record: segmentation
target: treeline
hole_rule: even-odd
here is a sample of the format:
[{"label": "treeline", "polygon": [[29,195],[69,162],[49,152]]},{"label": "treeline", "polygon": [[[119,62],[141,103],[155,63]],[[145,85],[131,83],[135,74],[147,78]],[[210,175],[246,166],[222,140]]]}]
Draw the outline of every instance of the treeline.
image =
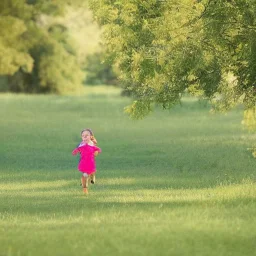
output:
[{"label": "treeline", "polygon": [[0,91],[26,92],[29,93],[53,93],[62,94],[76,91],[85,83],[95,84],[115,82],[115,76],[112,70],[111,65],[102,63],[102,57],[103,51],[99,43],[100,27],[93,22],[91,13],[88,8],[87,1],[79,0],[57,0],[53,1],[35,0],[0,0]]}]

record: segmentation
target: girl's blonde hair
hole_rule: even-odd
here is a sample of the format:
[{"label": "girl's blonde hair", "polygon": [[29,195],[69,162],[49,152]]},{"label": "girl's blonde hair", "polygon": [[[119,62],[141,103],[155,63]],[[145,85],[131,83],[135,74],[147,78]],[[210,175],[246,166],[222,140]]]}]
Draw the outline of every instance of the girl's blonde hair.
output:
[{"label": "girl's blonde hair", "polygon": [[95,138],[93,133],[91,129],[87,128],[81,131],[81,136],[83,133],[83,132],[87,131],[90,133],[90,137],[91,141],[95,144],[93,145],[97,145],[97,141],[96,138]]}]

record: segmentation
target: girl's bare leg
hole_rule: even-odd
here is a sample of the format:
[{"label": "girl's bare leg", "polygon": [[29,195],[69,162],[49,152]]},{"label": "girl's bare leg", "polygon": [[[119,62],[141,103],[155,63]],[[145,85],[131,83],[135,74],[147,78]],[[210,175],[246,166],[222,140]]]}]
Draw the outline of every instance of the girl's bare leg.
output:
[{"label": "girl's bare leg", "polygon": [[85,178],[83,175],[81,178],[82,187],[85,188],[86,187]]},{"label": "girl's bare leg", "polygon": [[95,184],[96,178],[95,173],[94,173],[92,174],[91,175],[91,183],[94,184]]},{"label": "girl's bare leg", "polygon": [[89,176],[87,175],[86,177],[86,173],[85,175],[84,173],[81,179],[83,190],[84,193],[87,194],[88,194],[88,184]]}]

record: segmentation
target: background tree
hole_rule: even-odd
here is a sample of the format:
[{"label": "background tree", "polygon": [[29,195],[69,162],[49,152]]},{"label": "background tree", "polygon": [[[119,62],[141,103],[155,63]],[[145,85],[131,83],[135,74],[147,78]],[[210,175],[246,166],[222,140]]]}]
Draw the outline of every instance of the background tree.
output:
[{"label": "background tree", "polygon": [[249,127],[254,128],[255,112],[255,81],[256,69],[255,14],[256,2],[252,0],[204,0],[200,1],[182,0],[151,0],[145,1],[123,0],[90,0],[91,7],[97,20],[104,28],[104,38],[110,58],[120,70],[120,77],[125,85],[125,89],[131,93],[135,100],[126,110],[134,118],[141,118],[153,110],[155,104],[160,104],[164,108],[169,108],[178,102],[185,91],[210,99],[214,105],[215,110],[227,110],[239,103],[243,103],[245,107],[245,123]]},{"label": "background tree", "polygon": [[105,55],[103,51],[99,51],[89,55],[86,58],[85,67],[84,69],[87,75],[85,80],[84,83],[86,84],[95,85],[99,85],[103,84],[108,85],[115,85],[119,84],[117,79],[116,74],[113,70],[111,63],[105,62],[104,57]]},{"label": "background tree", "polygon": [[[43,14],[48,15],[59,15],[64,13],[66,6],[71,4],[71,1],[63,0],[65,1],[19,0],[3,0],[0,4],[0,24],[1,28],[0,37],[0,75],[4,75],[8,77],[8,88],[13,91],[38,92],[45,92],[64,93],[73,91],[80,87],[84,76],[82,72],[76,57],[76,53],[69,41],[70,41],[64,27],[57,24],[47,29],[40,24],[40,19]],[[78,1],[72,1],[72,5],[76,6],[84,1],[76,0]]]},{"label": "background tree", "polygon": [[21,39],[23,33],[27,32],[28,29],[25,23],[32,16],[31,12],[32,12],[31,8],[20,1],[9,1],[5,0],[0,2],[0,28],[1,26],[0,35],[0,74],[7,74],[11,75],[21,68],[23,70],[27,72],[31,71],[33,64],[33,60],[29,54],[27,45],[24,44]]}]

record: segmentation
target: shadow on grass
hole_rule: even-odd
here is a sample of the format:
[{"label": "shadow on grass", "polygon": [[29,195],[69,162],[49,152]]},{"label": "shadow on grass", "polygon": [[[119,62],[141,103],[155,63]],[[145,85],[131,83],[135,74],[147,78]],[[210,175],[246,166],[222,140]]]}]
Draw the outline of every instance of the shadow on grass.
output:
[{"label": "shadow on grass", "polygon": [[103,212],[107,210],[112,210],[116,211],[121,210],[124,208],[128,210],[142,210],[149,211],[149,209],[159,211],[163,209],[171,208],[172,209],[183,208],[188,212],[190,208],[194,210],[202,210],[221,207],[228,209],[229,208],[239,208],[242,206],[250,206],[255,205],[256,199],[248,196],[242,198],[232,199],[213,199],[211,198],[207,199],[189,200],[169,199],[161,200],[161,197],[157,198],[153,201],[141,198],[142,197],[133,198],[134,201],[130,201],[125,198],[119,198],[119,202],[112,198],[111,202],[106,200],[109,198],[99,197],[94,193],[89,196],[87,196],[77,193],[72,196],[64,195],[56,197],[47,196],[25,196],[21,194],[4,198],[7,200],[1,205],[1,210],[2,214],[14,215],[21,214],[62,214],[60,215],[75,214],[85,210],[87,215],[95,213],[95,211],[99,212]]},{"label": "shadow on grass", "polygon": [[[120,172],[119,176],[113,175],[108,175],[100,173],[96,174],[96,184],[89,186],[97,191],[104,191],[107,193],[111,190],[115,191],[124,190],[124,191],[173,189],[179,190],[188,189],[210,189],[220,185],[225,186],[236,184],[242,184],[246,182],[256,182],[254,175],[245,173],[236,174],[230,173],[229,174],[223,173],[192,173],[182,173],[173,171],[167,172],[159,172],[158,176],[147,175],[146,171],[142,173]],[[4,182],[0,183],[2,191],[23,192],[36,191],[41,192],[59,189],[59,191],[66,191],[75,190],[79,191],[81,189],[80,174],[78,171],[68,172],[70,171],[60,172],[56,172],[54,175],[50,172],[42,172],[38,171],[36,172],[31,172],[7,174],[2,176]]]},{"label": "shadow on grass", "polygon": [[[213,172],[216,178],[228,173],[238,177],[242,175],[247,176],[255,173],[256,164],[255,160],[239,142],[237,146],[234,141],[228,145],[229,141],[220,139],[212,142],[211,139],[206,140],[200,137],[194,141],[189,141],[189,138],[184,138],[183,142],[174,141],[160,142],[163,145],[150,145],[150,143],[135,147],[130,144],[126,145],[127,149],[124,149],[123,144],[117,144],[114,148],[114,153],[112,148],[106,148],[104,154],[97,159],[97,165],[103,177],[155,177],[159,176],[168,178],[172,175],[176,176],[178,174],[189,177],[193,176],[193,173],[199,177],[204,176],[212,176]],[[44,180],[46,176],[48,180],[61,179],[72,176],[77,170],[78,157],[72,157],[70,152],[56,152],[48,150],[35,153],[18,149],[6,152],[2,155],[1,164],[2,174],[7,181],[9,174],[12,180],[15,175],[33,180],[38,178]],[[70,171],[70,175],[66,174]]]}]

